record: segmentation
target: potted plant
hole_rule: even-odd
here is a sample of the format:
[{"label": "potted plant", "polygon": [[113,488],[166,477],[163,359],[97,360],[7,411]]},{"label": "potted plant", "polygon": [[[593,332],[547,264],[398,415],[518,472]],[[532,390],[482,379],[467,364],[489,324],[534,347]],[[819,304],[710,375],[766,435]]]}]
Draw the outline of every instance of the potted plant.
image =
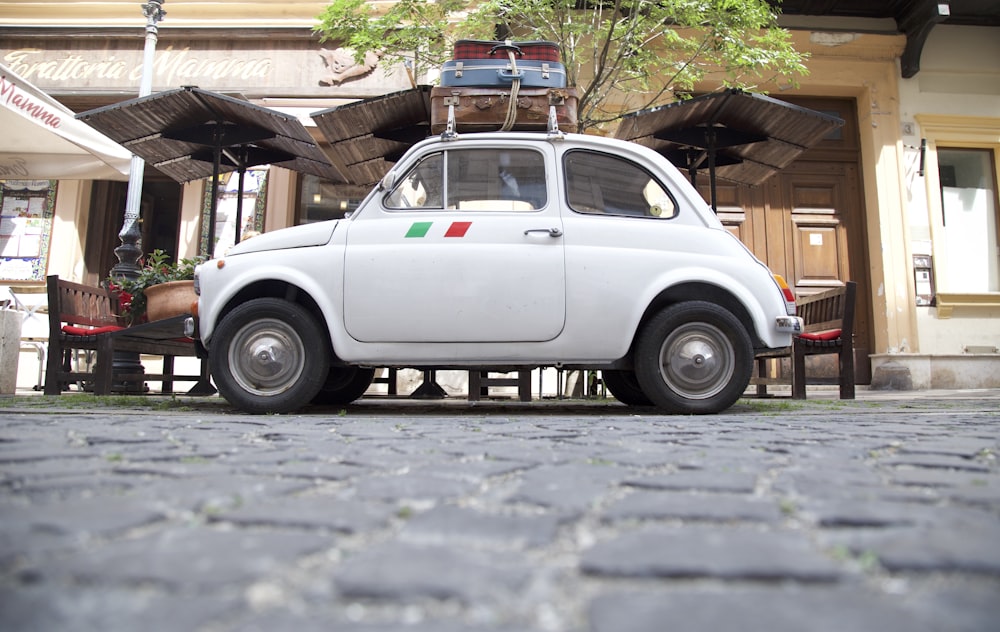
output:
[{"label": "potted plant", "polygon": [[117,298],[120,316],[130,325],[167,318],[182,314],[190,313],[190,306],[197,298],[193,288],[194,268],[208,257],[184,258],[171,264],[169,255],[162,250],[158,249],[150,253],[142,264],[138,276],[131,278],[113,276],[108,279],[108,287]]}]

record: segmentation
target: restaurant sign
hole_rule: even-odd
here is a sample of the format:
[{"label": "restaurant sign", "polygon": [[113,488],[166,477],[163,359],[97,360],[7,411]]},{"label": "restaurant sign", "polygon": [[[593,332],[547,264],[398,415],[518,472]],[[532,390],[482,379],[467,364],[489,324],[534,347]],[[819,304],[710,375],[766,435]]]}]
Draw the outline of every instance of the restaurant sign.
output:
[{"label": "restaurant sign", "polygon": [[[269,41],[265,47],[258,42],[238,40],[173,40],[157,48],[153,64],[153,90],[158,91],[193,85],[212,91],[236,91],[251,96],[279,95],[293,97],[367,97],[412,87],[408,73],[402,66],[386,69],[378,65],[378,57],[370,55],[358,64],[350,50],[323,46],[313,40],[293,39],[285,41]],[[68,91],[136,91],[142,74],[142,51],[135,40],[105,41],[102,47],[85,40],[45,40],[46,48],[37,48],[38,41],[5,40],[0,51],[0,62],[25,79],[45,90],[56,93]]]}]

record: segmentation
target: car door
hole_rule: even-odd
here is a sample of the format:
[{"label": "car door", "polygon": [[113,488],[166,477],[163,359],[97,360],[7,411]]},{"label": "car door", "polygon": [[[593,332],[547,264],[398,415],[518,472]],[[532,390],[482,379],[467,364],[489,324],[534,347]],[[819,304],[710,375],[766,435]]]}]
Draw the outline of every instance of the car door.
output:
[{"label": "car door", "polygon": [[561,222],[550,176],[555,153],[547,147],[477,147],[450,147],[424,156],[400,177],[388,193],[373,198],[347,226],[344,274],[344,314],[346,331],[358,341],[377,343],[394,342],[539,342],[554,339],[563,329],[566,314],[565,271]]}]

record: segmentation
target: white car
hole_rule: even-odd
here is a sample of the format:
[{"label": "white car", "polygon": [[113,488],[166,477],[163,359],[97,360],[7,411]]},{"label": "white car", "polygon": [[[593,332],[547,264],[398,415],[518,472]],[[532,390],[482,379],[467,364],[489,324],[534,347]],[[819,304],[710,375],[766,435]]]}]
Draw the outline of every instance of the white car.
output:
[{"label": "white car", "polygon": [[221,258],[199,265],[195,281],[199,296],[195,333],[209,352],[211,370],[220,393],[234,406],[251,413],[288,413],[312,403],[343,404],[359,398],[371,384],[375,367],[450,368],[508,371],[548,366],[601,370],[609,392],[627,405],[654,406],[673,413],[714,413],[732,406],[749,384],[755,350],[786,347],[801,326],[790,289],[727,230],[681,173],[659,154],[636,144],[586,135],[508,132],[435,136],[413,146],[349,218],[293,227],[246,239]]}]

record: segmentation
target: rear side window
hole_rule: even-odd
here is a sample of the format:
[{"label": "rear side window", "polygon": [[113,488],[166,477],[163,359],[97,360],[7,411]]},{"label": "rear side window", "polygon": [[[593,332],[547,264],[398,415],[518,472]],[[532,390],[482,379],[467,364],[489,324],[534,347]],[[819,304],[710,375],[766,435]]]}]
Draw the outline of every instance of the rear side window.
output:
[{"label": "rear side window", "polygon": [[612,155],[588,151],[571,151],[564,156],[564,165],[566,177],[566,199],[570,208],[578,213],[668,219],[677,215],[677,205],[664,187],[644,169],[632,162]]}]

